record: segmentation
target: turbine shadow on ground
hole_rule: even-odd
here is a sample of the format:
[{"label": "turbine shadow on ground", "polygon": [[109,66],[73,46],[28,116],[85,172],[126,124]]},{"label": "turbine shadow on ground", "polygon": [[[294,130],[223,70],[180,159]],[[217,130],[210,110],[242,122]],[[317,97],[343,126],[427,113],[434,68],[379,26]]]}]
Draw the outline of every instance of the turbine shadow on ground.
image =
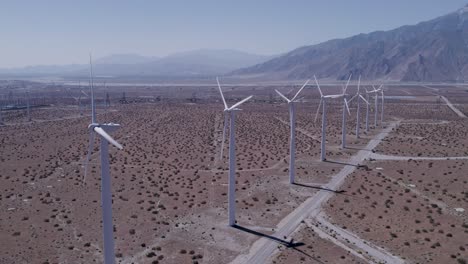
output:
[{"label": "turbine shadow on ground", "polygon": [[297,248],[298,247],[303,246],[306,244],[302,242],[298,242],[294,243],[292,238],[290,241],[287,241],[276,237],[259,232],[236,224],[233,227],[241,231],[243,231],[257,236],[264,237],[268,239],[272,240],[284,246],[289,249],[292,249],[318,262],[319,263],[323,263],[323,262],[307,253]]},{"label": "turbine shadow on ground", "polygon": [[370,151],[372,150],[364,148],[358,147],[353,147],[347,146],[346,149],[359,150]]},{"label": "turbine shadow on ground", "polygon": [[298,186],[310,188],[320,190],[332,192],[338,194],[343,194],[347,191],[345,190],[334,190],[320,186],[313,185],[309,185],[300,183],[293,183],[293,184]]},{"label": "turbine shadow on ground", "polygon": [[327,159],[327,160],[322,161],[325,162],[336,164],[343,165],[353,166],[358,168],[360,167],[359,165],[343,162],[330,160]]}]

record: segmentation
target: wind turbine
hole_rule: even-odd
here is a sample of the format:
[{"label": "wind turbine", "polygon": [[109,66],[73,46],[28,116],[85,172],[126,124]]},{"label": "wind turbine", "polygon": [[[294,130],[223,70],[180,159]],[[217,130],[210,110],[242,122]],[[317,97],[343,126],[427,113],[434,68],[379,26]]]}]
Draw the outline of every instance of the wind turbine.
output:
[{"label": "wind turbine", "polygon": [[382,86],[381,91],[381,98],[382,102],[381,107],[381,126],[383,126],[384,116],[384,88],[386,88]]},{"label": "wind turbine", "polygon": [[83,113],[81,105],[81,100],[82,94],[81,92],[83,91],[80,92],[78,97],[73,96],[70,90],[71,89],[67,89],[67,91],[69,94],[69,96],[73,98],[77,103],[78,109],[80,113],[81,117],[83,114]]},{"label": "wind turbine", "polygon": [[346,91],[350,81],[352,75],[351,73],[345,87],[343,89],[343,99],[344,103],[342,113],[342,149],[346,148],[346,123],[347,119],[346,110],[347,110],[349,116],[350,114],[351,116],[347,100],[347,96]]},{"label": "wind turbine", "polygon": [[28,121],[31,121],[30,110],[30,100],[29,91],[27,88],[26,93],[27,109],[27,117]]},{"label": "wind turbine", "polygon": [[[367,104],[366,105],[366,121],[365,125],[366,133],[368,133],[369,129],[369,113],[370,103],[369,103]],[[366,87],[365,89],[366,91],[366,101],[369,102],[369,92]]]},{"label": "wind turbine", "polygon": [[296,99],[301,91],[304,89],[310,80],[307,80],[294,96],[292,99],[288,99],[285,95],[281,94],[278,90],[275,89],[275,92],[287,102],[289,107],[290,121],[290,147],[289,180],[289,184],[293,184],[295,180],[295,104],[298,100]]},{"label": "wind turbine", "polygon": [[315,119],[315,123],[322,104],[322,124],[321,147],[321,160],[324,161],[327,159],[325,158],[326,152],[326,102],[328,98],[333,99],[343,98],[344,100],[343,110],[342,129],[342,147],[345,146],[346,128],[345,124],[346,120],[346,109],[349,115],[350,113],[345,93],[351,77],[351,74],[346,85],[343,90],[343,93],[339,94],[331,95],[323,95],[318,82],[314,74],[315,83],[316,81],[317,88],[321,96],[320,102],[316,112]]},{"label": "wind turbine", "polygon": [[0,102],[0,126],[3,126],[4,125],[3,120],[2,114],[3,106],[4,101],[2,97],[2,100]]},{"label": "wind turbine", "polygon": [[228,124],[228,118],[230,118],[229,133],[230,138],[229,141],[229,169],[228,192],[228,210],[229,226],[234,226],[235,224],[235,165],[235,115],[236,111],[240,111],[240,109],[236,108],[253,97],[250,96],[238,102],[230,107],[228,107],[223,94],[218,78],[216,78],[219,90],[224,106],[224,119],[223,136],[221,148],[221,157],[222,159],[224,145],[226,128]]},{"label": "wind turbine", "polygon": [[[360,101],[363,100],[367,105],[367,112],[368,114],[368,107],[369,103],[360,93],[360,86],[361,76],[359,76],[358,82],[358,86],[357,93],[347,102],[349,103],[356,98],[357,98],[357,115],[356,120],[357,118],[356,125],[356,137],[359,138],[360,138]],[[367,115],[366,116],[366,130],[367,128]]]},{"label": "wind turbine", "polygon": [[92,116],[92,122],[88,127],[90,139],[85,168],[85,174],[83,180],[83,184],[85,181],[89,162],[94,145],[95,133],[96,133],[101,137],[100,142],[101,177],[101,202],[103,222],[104,257],[104,264],[114,264],[115,262],[114,242],[112,216],[112,205],[111,182],[109,164],[108,144],[110,143],[119,149],[124,147],[111,137],[108,133],[117,130],[121,125],[112,123],[101,124],[96,121],[94,98],[93,78],[92,67],[92,60],[90,54],[90,86],[91,94]]},{"label": "wind turbine", "polygon": [[373,89],[367,93],[374,93],[375,96],[374,97],[375,108],[374,115],[374,127],[377,127],[378,111],[378,94],[381,90],[382,84],[377,90],[374,85],[372,85]]}]

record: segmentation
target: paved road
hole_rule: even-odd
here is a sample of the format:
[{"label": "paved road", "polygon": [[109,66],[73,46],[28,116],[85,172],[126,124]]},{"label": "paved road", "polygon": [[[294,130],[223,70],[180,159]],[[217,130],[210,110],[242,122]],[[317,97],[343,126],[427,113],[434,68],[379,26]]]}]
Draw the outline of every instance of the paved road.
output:
[{"label": "paved road", "polygon": [[[306,219],[306,224],[319,234],[323,238],[331,240],[335,244],[349,251],[354,255],[360,258],[362,258],[371,263],[386,263],[399,264],[405,263],[403,259],[397,256],[392,255],[391,253],[382,248],[372,244],[371,242],[364,240],[348,230],[339,227],[329,222],[325,214],[322,211],[315,219],[320,225],[316,226]],[[356,252],[355,248],[359,249],[362,253]]]},{"label": "paved road", "polygon": [[462,156],[442,157],[428,157],[408,156],[402,156],[386,155],[374,153],[370,154],[370,158],[377,160],[401,160],[405,161],[410,159],[415,160],[463,160],[468,159],[468,156]]},{"label": "paved road", "polygon": [[[304,202],[292,212],[280,221],[277,227],[277,232],[272,236],[282,239],[285,237],[289,237],[299,226],[302,221],[307,217],[316,217],[321,210],[322,204],[331,198],[334,194],[333,192],[321,190]],[[239,256],[231,262],[232,264],[245,263],[266,263],[275,252],[278,246],[278,242],[265,238],[259,238],[252,246],[247,254]],[[349,160],[349,164],[359,164],[369,157],[372,152],[368,150],[374,149],[387,135],[397,124],[397,122],[393,122],[373,138],[367,145],[365,150],[361,150]],[[346,165],[340,172],[333,176],[330,182],[324,187],[329,189],[336,190],[342,185],[347,176],[353,172],[357,167],[353,165]]]},{"label": "paved road", "polygon": [[463,113],[452,104],[445,96],[441,96],[441,97],[452,110],[454,112],[460,117],[462,118],[466,118],[466,115]]}]

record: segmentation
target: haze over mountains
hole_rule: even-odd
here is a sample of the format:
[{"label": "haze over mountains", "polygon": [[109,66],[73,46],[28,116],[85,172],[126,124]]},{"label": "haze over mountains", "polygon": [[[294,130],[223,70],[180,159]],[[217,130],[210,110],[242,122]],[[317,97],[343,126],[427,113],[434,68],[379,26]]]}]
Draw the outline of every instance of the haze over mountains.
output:
[{"label": "haze over mountains", "polygon": [[[353,79],[357,79],[359,75],[366,80],[417,81],[463,81],[468,75],[468,4],[467,6],[449,14],[416,25],[404,26],[388,31],[378,31],[366,34],[360,34],[347,38],[330,40],[316,45],[304,46],[278,56],[267,56],[252,54],[234,50],[197,50],[179,53],[160,58],[143,56],[135,54],[116,54],[95,60],[95,74],[103,76],[162,76],[171,78],[184,77],[203,77],[219,75],[255,80],[295,80],[309,78],[315,74],[319,79],[338,80],[345,80],[349,74],[353,74]],[[88,74],[88,64],[75,65],[32,66],[12,69],[0,69],[0,74],[18,76],[28,75],[33,76],[51,75],[60,76],[84,76]]]},{"label": "haze over mountains", "polygon": [[[203,49],[177,53],[160,58],[143,56],[136,54],[115,54],[100,58],[94,60],[94,70],[96,75],[107,76],[149,76],[188,77],[193,76],[198,77],[224,74],[240,68],[258,64],[273,58],[273,56],[258,55],[235,50],[218,50]],[[37,76],[51,75],[58,76],[80,76],[87,75],[89,70],[88,64],[75,64],[71,65],[47,65],[31,66],[20,68],[4,69],[0,69],[0,74],[22,76],[26,75]]]},{"label": "haze over mountains", "polygon": [[319,78],[338,80],[344,80],[351,72],[355,80],[361,74],[363,79],[371,80],[380,79],[400,81],[463,81],[468,75],[468,5],[455,12],[416,25],[404,26],[388,31],[379,31],[366,34],[361,34],[343,39],[336,39],[315,45],[301,47],[264,63],[235,71],[230,75],[265,79],[303,79],[310,78],[314,73]]}]

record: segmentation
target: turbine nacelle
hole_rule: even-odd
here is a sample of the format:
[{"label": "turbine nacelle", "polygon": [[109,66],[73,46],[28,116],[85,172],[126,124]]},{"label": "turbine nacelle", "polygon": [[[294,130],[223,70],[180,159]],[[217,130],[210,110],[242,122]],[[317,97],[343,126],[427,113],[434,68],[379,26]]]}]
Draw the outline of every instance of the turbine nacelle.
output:
[{"label": "turbine nacelle", "polygon": [[225,107],[223,111],[224,113],[224,119],[223,134],[222,138],[220,158],[222,159],[226,130],[228,123],[228,113],[232,113],[236,111],[240,111],[243,110],[238,108],[238,107],[253,97],[252,95],[247,97],[240,101],[230,107],[229,108],[224,97],[218,77],[216,79],[218,87],[224,106]]}]

